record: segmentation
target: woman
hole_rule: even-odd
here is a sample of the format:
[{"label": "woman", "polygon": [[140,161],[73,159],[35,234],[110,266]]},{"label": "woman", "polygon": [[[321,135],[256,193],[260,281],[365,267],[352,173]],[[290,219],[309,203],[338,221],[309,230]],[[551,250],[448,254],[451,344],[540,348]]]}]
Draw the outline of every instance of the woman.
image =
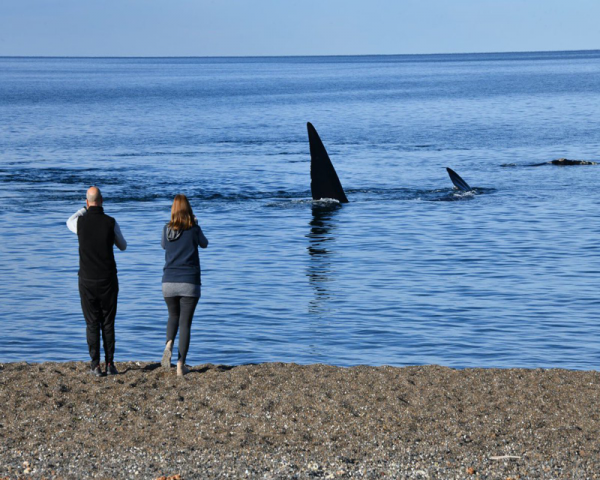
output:
[{"label": "woman", "polygon": [[162,235],[161,244],[165,251],[165,263],[162,284],[163,295],[168,308],[167,341],[161,363],[164,368],[171,369],[171,356],[175,337],[179,329],[179,347],[178,352],[177,375],[182,376],[188,372],[185,362],[190,340],[190,333],[192,320],[195,309],[200,297],[200,267],[198,247],[204,248],[208,247],[208,242],[194,216],[190,203],[185,195],[179,194],[174,199],[171,210],[171,221],[165,225]]}]

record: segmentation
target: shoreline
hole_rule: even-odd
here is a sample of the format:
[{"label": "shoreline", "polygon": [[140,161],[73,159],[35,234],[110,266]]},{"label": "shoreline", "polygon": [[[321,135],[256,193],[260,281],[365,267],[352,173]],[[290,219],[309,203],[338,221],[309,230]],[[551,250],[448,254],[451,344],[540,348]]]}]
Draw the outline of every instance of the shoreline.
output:
[{"label": "shoreline", "polygon": [[187,376],[177,379],[174,368],[167,372],[154,362],[118,362],[119,376],[96,378],[88,374],[88,362],[34,363],[0,363],[0,478],[153,478],[179,475],[183,478],[386,478],[600,478],[600,372],[556,369],[454,369],[437,366],[393,367],[335,367],[321,364],[305,365],[274,363],[235,366],[195,365]]}]

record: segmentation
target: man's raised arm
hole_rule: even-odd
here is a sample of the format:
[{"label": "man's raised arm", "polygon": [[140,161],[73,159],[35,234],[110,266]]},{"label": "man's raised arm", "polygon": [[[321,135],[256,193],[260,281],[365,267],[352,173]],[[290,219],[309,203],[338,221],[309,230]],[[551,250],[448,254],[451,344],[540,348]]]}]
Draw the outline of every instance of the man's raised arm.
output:
[{"label": "man's raised arm", "polygon": [[76,234],[77,234],[77,226],[78,218],[86,213],[86,209],[87,208],[83,207],[72,215],[67,221],[66,224],[69,230]]}]

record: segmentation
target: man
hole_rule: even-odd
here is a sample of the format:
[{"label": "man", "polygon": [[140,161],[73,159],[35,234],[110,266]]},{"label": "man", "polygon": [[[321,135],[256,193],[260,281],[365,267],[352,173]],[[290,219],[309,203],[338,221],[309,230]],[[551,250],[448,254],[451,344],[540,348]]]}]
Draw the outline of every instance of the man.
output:
[{"label": "man", "polygon": [[117,308],[118,284],[116,263],[114,257],[113,244],[121,250],[126,250],[127,244],[115,219],[105,214],[102,207],[103,201],[100,190],[96,187],[89,187],[86,196],[86,206],[75,213],[67,221],[67,228],[78,235],[80,264],[79,271],[79,289],[83,314],[86,321],[86,333],[91,361],[91,373],[96,376],[104,375],[100,366],[100,331],[102,331],[107,375],[119,374],[114,364],[115,334],[114,326]]}]

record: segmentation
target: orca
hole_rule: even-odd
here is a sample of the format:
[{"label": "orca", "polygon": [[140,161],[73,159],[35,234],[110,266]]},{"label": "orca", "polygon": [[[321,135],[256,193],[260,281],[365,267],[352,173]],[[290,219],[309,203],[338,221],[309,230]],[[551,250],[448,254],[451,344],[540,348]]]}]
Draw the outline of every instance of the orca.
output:
[{"label": "orca", "polygon": [[311,192],[313,200],[329,199],[333,199],[337,200],[341,203],[349,203],[339,179],[325,148],[314,126],[308,121],[307,126],[311,159]]},{"label": "orca", "polygon": [[455,172],[451,169],[447,167],[446,169],[449,175],[451,180],[455,187],[464,192],[472,191],[473,189]]}]

